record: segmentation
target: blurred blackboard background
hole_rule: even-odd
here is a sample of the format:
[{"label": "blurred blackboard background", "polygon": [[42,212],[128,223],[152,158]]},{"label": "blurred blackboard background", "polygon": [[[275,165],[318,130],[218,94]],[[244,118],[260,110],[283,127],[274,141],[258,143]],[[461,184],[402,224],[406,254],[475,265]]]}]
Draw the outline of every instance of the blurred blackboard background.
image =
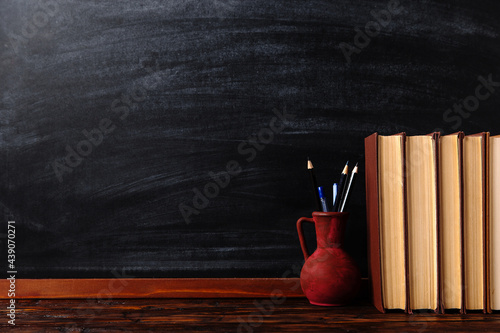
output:
[{"label": "blurred blackboard background", "polygon": [[[119,1],[1,0],[0,7],[0,201],[3,211],[0,234],[1,251],[6,259],[7,220],[16,220],[16,261],[19,278],[69,278],[112,277],[121,271],[132,277],[271,277],[296,276],[303,260],[294,223],[300,216],[309,216],[314,208],[306,166],[307,156],[314,162],[319,183],[329,189],[347,160],[360,163],[360,176],[349,207],[351,213],[345,246],[367,276],[363,138],[372,133],[391,134],[403,131],[410,135],[425,134],[440,128],[443,133],[488,131],[500,135],[500,20],[499,1],[297,1],[173,0]],[[314,229],[308,228],[310,247],[314,248]]]}]

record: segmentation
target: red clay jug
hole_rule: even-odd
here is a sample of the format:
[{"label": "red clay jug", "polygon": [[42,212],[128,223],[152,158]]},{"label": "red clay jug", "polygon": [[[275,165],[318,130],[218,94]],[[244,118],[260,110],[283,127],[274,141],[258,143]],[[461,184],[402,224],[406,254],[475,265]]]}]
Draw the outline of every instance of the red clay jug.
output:
[{"label": "red clay jug", "polygon": [[[302,217],[297,222],[297,227],[299,238],[305,261],[301,271],[300,280],[302,289],[311,304],[325,306],[338,306],[346,304],[355,297],[360,288],[361,278],[359,270],[353,260],[342,248],[345,229],[349,214],[344,212],[312,212],[313,218],[308,218]],[[303,233],[302,222],[309,222],[315,224],[317,244],[317,248],[312,255],[309,256]]]}]

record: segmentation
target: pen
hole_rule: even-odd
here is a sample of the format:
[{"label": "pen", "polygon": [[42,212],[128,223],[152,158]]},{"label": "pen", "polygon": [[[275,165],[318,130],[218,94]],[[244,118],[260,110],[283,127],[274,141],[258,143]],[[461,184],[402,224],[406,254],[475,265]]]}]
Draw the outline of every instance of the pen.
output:
[{"label": "pen", "polygon": [[328,212],[328,208],[326,198],[324,195],[323,191],[323,187],[321,185],[318,189],[319,196],[321,203],[323,212]]},{"label": "pen", "polygon": [[309,171],[313,188],[314,198],[315,196],[316,209],[317,211],[321,211],[321,204],[318,192],[318,187],[315,174],[313,165],[308,156],[308,160],[307,167]]},{"label": "pen", "polygon": [[346,205],[348,201],[354,182],[355,179],[358,171],[358,165],[357,162],[351,174],[351,176],[348,185],[345,187],[348,189],[346,189],[344,197],[343,196],[342,201],[339,212],[343,212]]},{"label": "pen", "polygon": [[334,213],[335,212],[339,211],[339,207],[341,203],[341,200],[344,194],[345,188],[345,184],[347,176],[348,170],[348,165],[349,161],[347,161],[343,170],[341,174],[340,180],[338,184],[338,194],[335,201],[333,209]]},{"label": "pen", "polygon": [[333,190],[332,205],[335,205],[335,201],[337,196],[338,191],[338,187],[337,183],[334,183],[333,186]]}]

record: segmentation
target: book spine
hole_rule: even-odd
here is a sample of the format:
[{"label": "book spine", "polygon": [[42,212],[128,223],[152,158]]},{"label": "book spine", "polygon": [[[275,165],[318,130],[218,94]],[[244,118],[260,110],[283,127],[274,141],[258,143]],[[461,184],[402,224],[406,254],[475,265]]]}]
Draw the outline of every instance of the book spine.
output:
[{"label": "book spine", "polygon": [[385,311],[382,300],[381,269],[379,224],[378,189],[378,134],[374,133],[365,139],[365,163],[366,197],[367,216],[368,252],[368,265],[369,277],[371,282],[372,296],[372,300],[374,305],[380,312],[384,313]]}]

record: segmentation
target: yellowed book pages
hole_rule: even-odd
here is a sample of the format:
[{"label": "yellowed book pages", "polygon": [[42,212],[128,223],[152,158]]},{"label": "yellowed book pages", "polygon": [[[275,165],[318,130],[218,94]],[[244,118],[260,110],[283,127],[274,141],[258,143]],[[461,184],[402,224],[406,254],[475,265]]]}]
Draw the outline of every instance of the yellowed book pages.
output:
[{"label": "yellowed book pages", "polygon": [[437,185],[435,141],[432,136],[427,135],[406,137],[406,181],[408,228],[408,258],[410,309],[438,309],[438,290],[437,233]]},{"label": "yellowed book pages", "polygon": [[380,243],[382,296],[383,306],[387,309],[406,309],[405,249],[404,224],[403,165],[403,137],[399,135],[393,136],[378,136],[379,204]]},{"label": "yellowed book pages", "polygon": [[462,268],[461,251],[462,246],[461,233],[461,186],[459,140],[459,134],[453,134],[440,137],[439,150],[439,180],[440,202],[440,228],[441,278],[442,302],[445,309],[460,309],[462,306],[462,277],[461,272]]},{"label": "yellowed book pages", "polygon": [[482,169],[485,162],[482,155],[482,137],[476,136],[467,136],[464,138],[463,151],[464,183],[464,257],[465,279],[465,306],[467,310],[482,310],[485,305],[483,300],[484,290],[484,252],[483,221],[484,217],[483,206],[484,199],[483,186],[483,173]]},{"label": "yellowed book pages", "polygon": [[489,179],[490,201],[489,207],[490,211],[489,221],[490,243],[490,304],[492,310],[500,310],[500,136],[490,137]]}]

